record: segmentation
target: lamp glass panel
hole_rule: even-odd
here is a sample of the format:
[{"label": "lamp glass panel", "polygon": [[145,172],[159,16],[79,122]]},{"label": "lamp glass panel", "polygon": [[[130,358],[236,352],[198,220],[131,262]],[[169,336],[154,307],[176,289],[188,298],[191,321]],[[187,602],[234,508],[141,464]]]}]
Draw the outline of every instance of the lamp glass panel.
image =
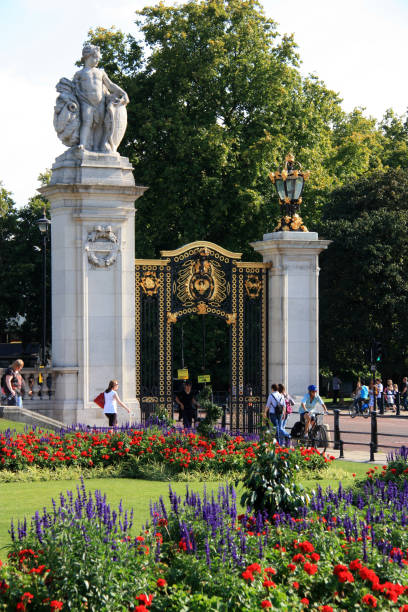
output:
[{"label": "lamp glass panel", "polygon": [[297,200],[298,199],[299,199],[303,190],[304,183],[304,179],[302,176],[298,176],[294,182],[295,186],[293,199]]},{"label": "lamp glass panel", "polygon": [[276,179],[275,185],[278,193],[279,198],[282,200],[284,200],[286,196],[285,191],[284,181],[281,179]]},{"label": "lamp glass panel", "polygon": [[48,229],[48,227],[50,223],[48,219],[46,218],[42,218],[37,221],[37,224],[41,233],[46,233]]},{"label": "lamp glass panel", "polygon": [[294,198],[296,179],[288,177],[286,181],[286,187],[289,199],[291,200],[295,199]]}]

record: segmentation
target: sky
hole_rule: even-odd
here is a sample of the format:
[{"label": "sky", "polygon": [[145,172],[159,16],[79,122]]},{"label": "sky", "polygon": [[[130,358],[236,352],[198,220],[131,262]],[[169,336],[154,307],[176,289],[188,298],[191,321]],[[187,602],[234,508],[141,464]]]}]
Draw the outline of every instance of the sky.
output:
[{"label": "sky", "polygon": [[[75,62],[80,56],[82,45],[90,28],[114,26],[136,36],[135,12],[150,2],[143,0],[21,0],[0,0],[0,20],[2,32],[0,40],[0,111],[1,122],[0,180],[19,206],[24,205],[39,185],[37,178],[40,172],[44,172],[65,149],[57,137],[52,124],[56,95],[55,86],[61,77],[71,78],[76,70]],[[343,108],[349,112],[356,106],[366,108],[366,114],[380,119],[389,107],[399,114],[405,113],[408,106],[408,0],[345,0],[335,2],[326,0],[263,0],[262,4],[267,16],[275,20],[280,33],[293,33],[299,48],[303,74],[314,73],[343,98]],[[175,3],[165,0],[166,5]]]}]

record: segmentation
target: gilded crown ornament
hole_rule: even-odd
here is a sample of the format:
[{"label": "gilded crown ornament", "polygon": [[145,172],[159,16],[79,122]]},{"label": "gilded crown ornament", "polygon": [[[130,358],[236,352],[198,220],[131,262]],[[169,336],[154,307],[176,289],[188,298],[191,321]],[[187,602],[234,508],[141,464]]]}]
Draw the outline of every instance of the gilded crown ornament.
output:
[{"label": "gilded crown ornament", "polygon": [[275,186],[279,199],[281,210],[281,218],[277,226],[274,231],[301,231],[306,232],[308,231],[299,214],[304,182],[309,179],[310,173],[302,170],[300,164],[295,161],[294,155],[290,154],[286,156],[284,168],[274,172],[270,172],[268,176]]}]

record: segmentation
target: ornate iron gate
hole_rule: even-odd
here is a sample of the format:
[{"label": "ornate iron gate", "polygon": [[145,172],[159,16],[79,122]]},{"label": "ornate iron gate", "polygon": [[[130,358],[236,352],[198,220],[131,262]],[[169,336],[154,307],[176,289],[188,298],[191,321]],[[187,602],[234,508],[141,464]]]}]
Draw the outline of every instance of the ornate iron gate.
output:
[{"label": "ornate iron gate", "polygon": [[149,407],[158,406],[164,407],[171,413],[174,398],[173,391],[172,326],[181,318],[194,314],[220,317],[230,329],[230,389],[229,413],[226,424],[231,431],[254,431],[258,429],[261,412],[266,401],[267,391],[267,264],[251,262],[240,262],[241,254],[228,251],[212,243],[197,241],[173,251],[162,251],[160,260],[135,260],[136,296],[136,395],[140,402],[142,413],[150,413]]}]

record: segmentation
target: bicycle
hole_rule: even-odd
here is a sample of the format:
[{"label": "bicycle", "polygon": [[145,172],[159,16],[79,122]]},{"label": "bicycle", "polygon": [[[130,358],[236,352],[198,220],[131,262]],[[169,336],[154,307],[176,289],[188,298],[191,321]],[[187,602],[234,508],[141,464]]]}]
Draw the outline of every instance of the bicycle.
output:
[{"label": "bicycle", "polygon": [[364,418],[368,418],[370,414],[369,399],[364,399],[360,398],[351,405],[349,409],[349,414],[351,418],[355,418],[359,414],[363,416]]},{"label": "bicycle", "polygon": [[297,422],[292,429],[291,434],[292,439],[297,441],[297,446],[303,446],[306,448],[311,448],[313,447],[321,450],[321,452],[325,452],[328,446],[328,438],[326,430],[323,424],[323,414],[317,414],[312,416],[311,423],[307,434],[305,434],[305,425],[300,421]]}]

